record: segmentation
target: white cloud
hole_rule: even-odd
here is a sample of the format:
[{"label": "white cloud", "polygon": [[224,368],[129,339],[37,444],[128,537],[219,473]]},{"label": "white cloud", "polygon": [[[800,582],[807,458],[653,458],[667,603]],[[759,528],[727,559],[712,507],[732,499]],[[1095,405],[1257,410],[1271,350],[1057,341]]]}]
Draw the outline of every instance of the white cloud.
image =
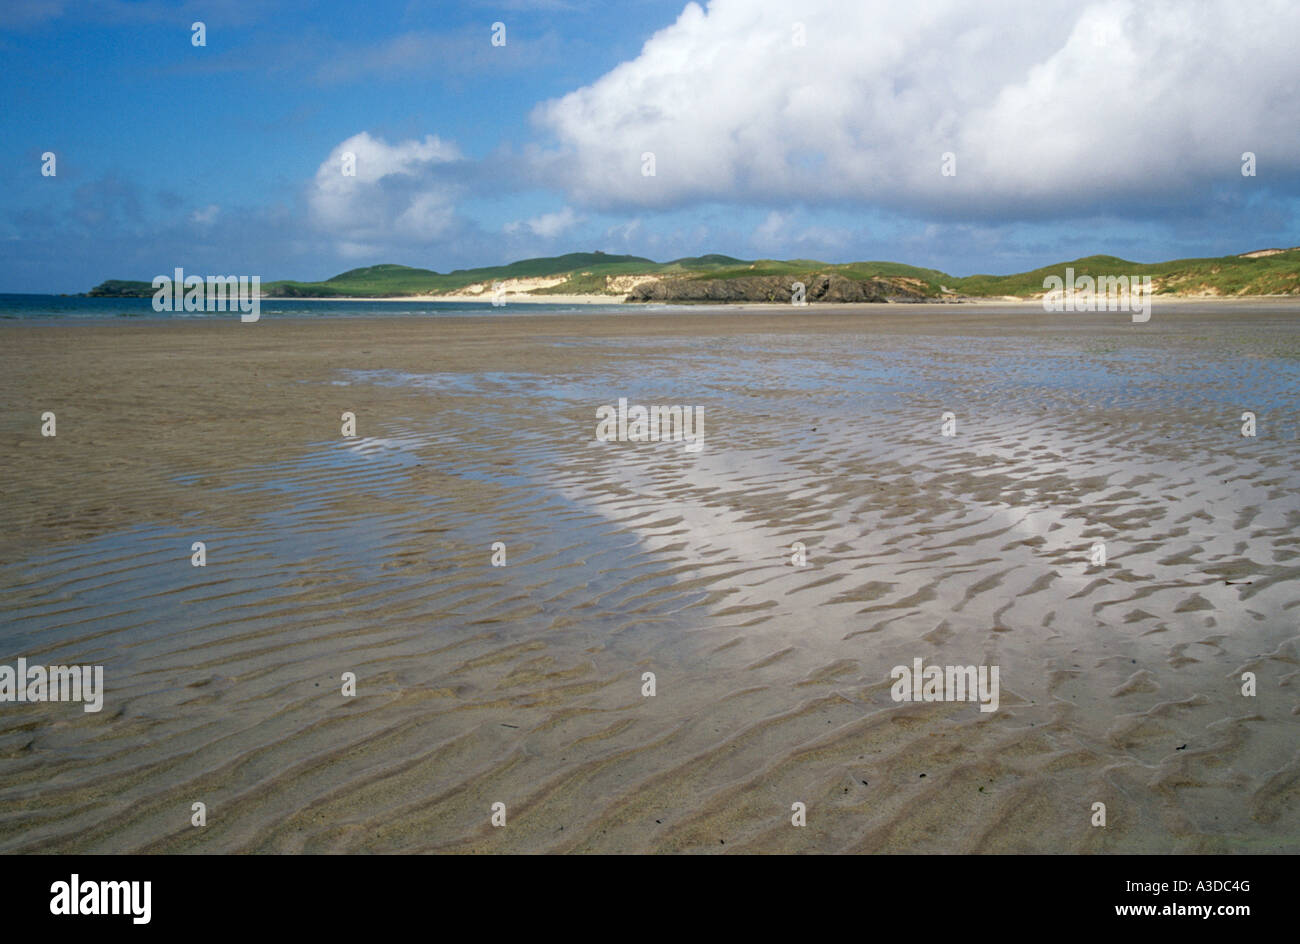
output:
[{"label": "white cloud", "polygon": [[546,239],[554,238],[569,230],[582,220],[570,207],[566,206],[559,211],[540,215],[529,220],[507,223],[504,228],[507,233],[514,234],[522,232],[526,229],[534,235]]},{"label": "white cloud", "polygon": [[788,240],[788,228],[791,215],[772,210],[766,218],[755,230],[752,237],[752,242],[761,247],[773,245],[782,245]]},{"label": "white cloud", "polygon": [[[1300,5],[1291,1],[1179,0],[1032,0],[997,4],[950,0],[906,4],[891,0],[714,0],[706,9],[689,3],[675,24],[652,36],[639,55],[585,87],[539,106],[533,120],[552,139],[536,163],[580,205],[604,208],[669,207],[701,200],[870,204],[942,215],[1026,216],[1095,210],[1099,204],[1169,206],[1204,193],[1207,185],[1240,186],[1241,152],[1254,151],[1263,165],[1286,172],[1300,148],[1296,101],[1300,61],[1291,47],[1300,30]],[[943,152],[956,154],[957,176],[940,175]],[[642,153],[655,153],[656,176],[642,176]],[[796,24],[803,24],[806,44],[794,43]]]},{"label": "white cloud", "polygon": [[[318,169],[306,197],[313,224],[323,232],[339,241],[340,249],[405,239],[424,243],[446,235],[455,225],[455,187],[438,173],[442,167],[462,159],[456,146],[429,134],[423,141],[411,140],[390,144],[363,131],[338,144]],[[354,155],[355,177],[344,174],[345,156]]]},{"label": "white cloud", "polygon": [[604,235],[606,239],[618,241],[625,244],[630,243],[642,233],[643,223],[640,217],[620,223],[615,224],[606,229]]},{"label": "white cloud", "polygon": [[771,211],[750,235],[750,243],[760,251],[776,254],[792,252],[815,255],[819,253],[840,251],[849,242],[851,234],[843,230],[827,226],[805,222],[800,213]]},{"label": "white cloud", "polygon": [[213,204],[201,209],[197,209],[191,213],[191,221],[196,223],[205,225],[213,223],[216,219],[220,212],[220,206]]}]

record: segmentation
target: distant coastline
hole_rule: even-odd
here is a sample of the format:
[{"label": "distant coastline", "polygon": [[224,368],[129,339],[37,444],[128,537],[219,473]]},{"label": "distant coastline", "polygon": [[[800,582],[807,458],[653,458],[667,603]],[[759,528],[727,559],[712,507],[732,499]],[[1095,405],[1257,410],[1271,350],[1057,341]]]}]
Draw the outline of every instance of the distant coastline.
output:
[{"label": "distant coastline", "polygon": [[[1149,276],[1156,297],[1198,299],[1300,296],[1300,248],[1256,250],[1233,256],[1137,263],[1111,256],[1092,256],[1013,275],[953,277],[941,271],[892,262],[823,263],[815,260],[745,260],[715,254],[660,263],[641,257],[591,252],[524,260],[507,265],[442,273],[390,263],[350,270],[322,282],[273,281],[262,284],[261,298],[298,300],[587,304],[658,303],[681,304],[788,304],[801,292],[808,303],[916,303],[1035,300],[1044,295],[1044,279],[1070,269],[1080,277],[1103,278]],[[151,282],[109,279],[79,297],[149,298],[155,293]]]}]

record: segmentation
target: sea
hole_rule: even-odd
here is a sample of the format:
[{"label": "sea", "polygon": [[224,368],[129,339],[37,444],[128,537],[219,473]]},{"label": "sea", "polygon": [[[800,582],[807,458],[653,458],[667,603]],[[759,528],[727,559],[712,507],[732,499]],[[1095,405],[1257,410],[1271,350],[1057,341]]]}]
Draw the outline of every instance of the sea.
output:
[{"label": "sea", "polygon": [[[590,314],[638,311],[645,309],[615,303],[574,305],[567,303],[508,303],[496,307],[488,302],[455,302],[335,300],[263,298],[261,302],[261,317],[306,318],[485,315],[512,316],[572,311],[577,307]],[[37,319],[206,319],[239,318],[239,311],[211,312],[158,312],[153,309],[152,298],[95,297],[40,294],[0,294],[0,319],[20,320]]]}]

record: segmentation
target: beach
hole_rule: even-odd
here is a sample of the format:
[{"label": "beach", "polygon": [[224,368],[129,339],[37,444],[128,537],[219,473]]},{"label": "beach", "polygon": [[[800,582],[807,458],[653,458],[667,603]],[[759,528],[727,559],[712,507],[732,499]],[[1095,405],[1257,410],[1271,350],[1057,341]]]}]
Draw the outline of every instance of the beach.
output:
[{"label": "beach", "polygon": [[[791,306],[407,317],[0,322],[3,528],[0,532],[0,660],[104,666],[103,711],[62,703],[0,705],[0,851],[11,853],[579,852],[1300,853],[1300,302],[1167,302],[1157,299],[1148,324],[1120,312],[1045,313],[1040,304]],[[699,407],[703,448],[672,442],[597,442],[597,409],[620,401]],[[997,710],[969,701],[895,701],[892,669],[923,664],[999,667]],[[41,436],[44,412],[57,415],[57,435]],[[1256,435],[1242,436],[1244,411],[1256,416]],[[806,826],[792,826],[792,805],[806,806]]]}]

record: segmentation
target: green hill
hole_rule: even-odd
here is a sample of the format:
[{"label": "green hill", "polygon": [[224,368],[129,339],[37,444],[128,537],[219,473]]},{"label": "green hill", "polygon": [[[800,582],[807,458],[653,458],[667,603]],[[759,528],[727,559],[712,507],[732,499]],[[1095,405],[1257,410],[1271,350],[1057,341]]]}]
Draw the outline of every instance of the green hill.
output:
[{"label": "green hill", "polygon": [[275,281],[263,284],[263,293],[272,297],[398,297],[408,295],[451,293],[469,286],[498,281],[565,276],[600,276],[599,285],[590,278],[583,282],[583,288],[567,288],[568,293],[604,292],[604,276],[658,271],[662,265],[642,257],[591,252],[522,260],[508,265],[457,270],[444,274],[430,270],[391,264],[385,264],[350,270],[322,282]]},{"label": "green hill", "polygon": [[1184,259],[1148,264],[1137,263],[1111,256],[1095,255],[1024,273],[1004,276],[976,275],[945,283],[965,294],[979,296],[1015,295],[1023,297],[1042,293],[1043,279],[1050,274],[1062,275],[1067,267],[1073,268],[1076,276],[1121,275],[1151,276],[1153,293],[1169,295],[1201,295],[1226,297],[1240,295],[1300,295],[1300,249],[1290,249],[1263,256],[1236,256]]}]

